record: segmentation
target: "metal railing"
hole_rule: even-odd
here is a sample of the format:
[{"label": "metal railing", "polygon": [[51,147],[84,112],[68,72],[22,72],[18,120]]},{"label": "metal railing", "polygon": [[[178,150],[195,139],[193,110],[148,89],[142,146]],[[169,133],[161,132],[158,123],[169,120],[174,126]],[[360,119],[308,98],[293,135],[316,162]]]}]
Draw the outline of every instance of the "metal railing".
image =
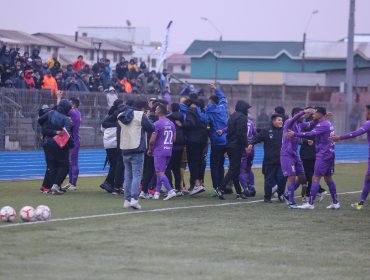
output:
[{"label": "metal railing", "polygon": [[[237,100],[242,99],[247,101],[253,106],[250,111],[250,117],[254,119],[259,127],[263,127],[268,124],[268,120],[275,106],[285,106],[287,116],[293,107],[324,106],[335,115],[332,120],[337,133],[343,133],[345,121],[345,107],[343,94],[338,93],[339,88],[331,88],[283,86],[243,85],[221,85],[222,91],[226,94],[228,101],[229,113],[232,113]],[[57,97],[48,90],[21,90],[5,88],[0,88],[0,151],[18,149],[26,150],[33,149],[39,149],[41,145],[40,139],[41,133],[40,128],[37,124],[38,112],[42,105],[55,106]],[[63,98],[77,97],[80,101],[80,108],[82,119],[80,131],[82,148],[102,148],[103,144],[101,128],[101,123],[108,111],[106,94],[102,92],[70,92],[66,91]],[[355,96],[353,114],[353,128],[358,127],[364,119],[364,104],[370,104],[370,94],[366,88],[357,88]],[[212,93],[207,84],[196,84],[194,88],[201,89],[200,98],[207,99]],[[171,83],[171,91],[178,94],[185,84]],[[178,102],[179,96],[175,94],[171,97],[173,102]],[[119,98],[124,98],[124,94],[118,93]]]}]

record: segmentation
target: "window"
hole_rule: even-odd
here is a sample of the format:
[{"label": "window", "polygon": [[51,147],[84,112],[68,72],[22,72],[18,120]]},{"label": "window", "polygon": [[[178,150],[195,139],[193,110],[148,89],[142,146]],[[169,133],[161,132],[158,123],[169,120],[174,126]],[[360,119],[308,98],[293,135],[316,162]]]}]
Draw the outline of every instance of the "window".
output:
[{"label": "window", "polygon": [[182,64],[184,65],[181,65],[181,70],[184,72],[186,69],[186,65]]},{"label": "window", "polygon": [[104,50],[103,53],[103,57],[104,59],[107,58],[107,51]]},{"label": "window", "polygon": [[117,53],[115,52],[113,52],[113,62],[117,62]]},{"label": "window", "polygon": [[155,59],[151,59],[151,68],[155,68],[157,67],[156,63],[157,65],[157,60]]},{"label": "window", "polygon": [[82,37],[87,37],[87,33],[85,32],[83,32],[82,35]]},{"label": "window", "polygon": [[84,51],[84,55],[87,55],[88,54],[88,50],[86,48]]},{"label": "window", "polygon": [[49,52],[50,54],[51,50],[51,47],[48,46],[47,48],[47,52]]},{"label": "window", "polygon": [[90,60],[93,61],[94,61],[94,50],[90,50]]}]

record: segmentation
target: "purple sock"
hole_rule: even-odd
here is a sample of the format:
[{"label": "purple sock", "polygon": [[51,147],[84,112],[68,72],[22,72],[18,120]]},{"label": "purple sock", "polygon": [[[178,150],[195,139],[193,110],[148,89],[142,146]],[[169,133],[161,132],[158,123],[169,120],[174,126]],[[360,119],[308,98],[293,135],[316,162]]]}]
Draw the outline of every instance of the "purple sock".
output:
[{"label": "purple sock", "polygon": [[294,203],[294,190],[295,184],[293,183],[289,183],[287,187],[288,191],[289,203],[292,204]]},{"label": "purple sock", "polygon": [[249,178],[249,182],[250,186],[253,186],[253,189],[255,184],[255,179],[254,174],[252,170],[250,170],[248,171],[247,172]]},{"label": "purple sock", "polygon": [[161,183],[162,181],[165,187],[168,192],[172,190],[172,188],[166,175],[161,175],[163,176],[160,176]]},{"label": "purple sock", "polygon": [[244,171],[241,171],[239,176],[239,180],[241,185],[244,189],[245,192],[249,191],[248,190],[246,175]]},{"label": "purple sock", "polygon": [[367,198],[368,195],[370,190],[370,180],[367,179],[368,176],[365,176],[363,189],[361,195],[360,199],[359,204],[363,204]]},{"label": "purple sock", "polygon": [[156,179],[156,192],[157,192],[159,193],[161,189],[162,185],[161,176],[157,176]]},{"label": "purple sock", "polygon": [[332,198],[332,202],[335,204],[338,203],[337,196],[336,186],[334,182],[335,181],[329,181],[327,184]]},{"label": "purple sock", "polygon": [[314,200],[318,192],[320,184],[318,183],[320,182],[312,182],[310,194],[309,198],[309,202],[312,206],[314,202]]}]

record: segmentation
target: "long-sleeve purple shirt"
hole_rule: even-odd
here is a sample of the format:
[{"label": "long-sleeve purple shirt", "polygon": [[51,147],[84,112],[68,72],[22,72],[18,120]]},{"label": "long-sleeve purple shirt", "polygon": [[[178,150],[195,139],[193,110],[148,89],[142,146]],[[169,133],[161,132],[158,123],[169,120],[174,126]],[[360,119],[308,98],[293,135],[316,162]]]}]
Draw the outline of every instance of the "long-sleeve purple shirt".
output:
[{"label": "long-sleeve purple shirt", "polygon": [[334,149],[335,143],[330,140],[329,137],[334,134],[334,128],[329,120],[324,120],[319,122],[313,130],[308,132],[299,132],[294,135],[300,137],[311,137],[315,136],[316,158],[326,160],[335,159],[335,154]]},{"label": "long-sleeve purple shirt", "polygon": [[286,136],[286,134],[289,130],[293,131],[297,133],[301,132],[302,127],[306,125],[303,123],[298,123],[297,121],[305,114],[304,111],[303,111],[296,114],[291,118],[287,119],[284,123],[283,132],[281,151],[280,155],[283,156],[297,156],[298,154],[297,150],[299,142],[298,138],[294,137],[290,138]]},{"label": "long-sleeve purple shirt", "polygon": [[80,143],[79,129],[81,124],[81,114],[79,110],[77,109],[72,109],[69,111],[69,115],[72,121],[72,136],[75,142],[76,144],[76,142]]},{"label": "long-sleeve purple shirt", "polygon": [[368,151],[369,149],[369,163],[370,161],[370,120],[363,123],[363,124],[360,128],[354,131],[348,133],[341,136],[340,137],[341,140],[345,140],[357,137],[366,133],[367,133],[368,147],[369,145]]}]

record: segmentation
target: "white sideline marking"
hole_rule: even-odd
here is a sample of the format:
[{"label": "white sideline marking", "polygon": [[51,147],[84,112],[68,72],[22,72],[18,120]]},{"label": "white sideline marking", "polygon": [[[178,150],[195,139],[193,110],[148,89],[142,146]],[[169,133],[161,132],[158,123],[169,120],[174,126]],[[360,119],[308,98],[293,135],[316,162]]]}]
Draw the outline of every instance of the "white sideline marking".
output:
[{"label": "white sideline marking", "polygon": [[[133,210],[129,212],[110,213],[76,217],[64,218],[53,219],[46,221],[29,222],[17,223],[13,223],[2,225],[1,224],[0,228],[4,228],[22,226],[38,224],[42,224],[54,222],[69,221],[87,219],[106,217],[137,214],[150,213],[173,211],[187,209],[195,209],[200,208],[217,207],[230,206],[246,204],[253,204],[265,201],[263,200],[253,200],[255,201],[235,202],[216,204],[195,205],[189,206],[183,206],[167,208],[163,208],[147,210]],[[349,192],[337,193],[337,195],[343,195],[360,193],[362,191],[353,191]]]}]

